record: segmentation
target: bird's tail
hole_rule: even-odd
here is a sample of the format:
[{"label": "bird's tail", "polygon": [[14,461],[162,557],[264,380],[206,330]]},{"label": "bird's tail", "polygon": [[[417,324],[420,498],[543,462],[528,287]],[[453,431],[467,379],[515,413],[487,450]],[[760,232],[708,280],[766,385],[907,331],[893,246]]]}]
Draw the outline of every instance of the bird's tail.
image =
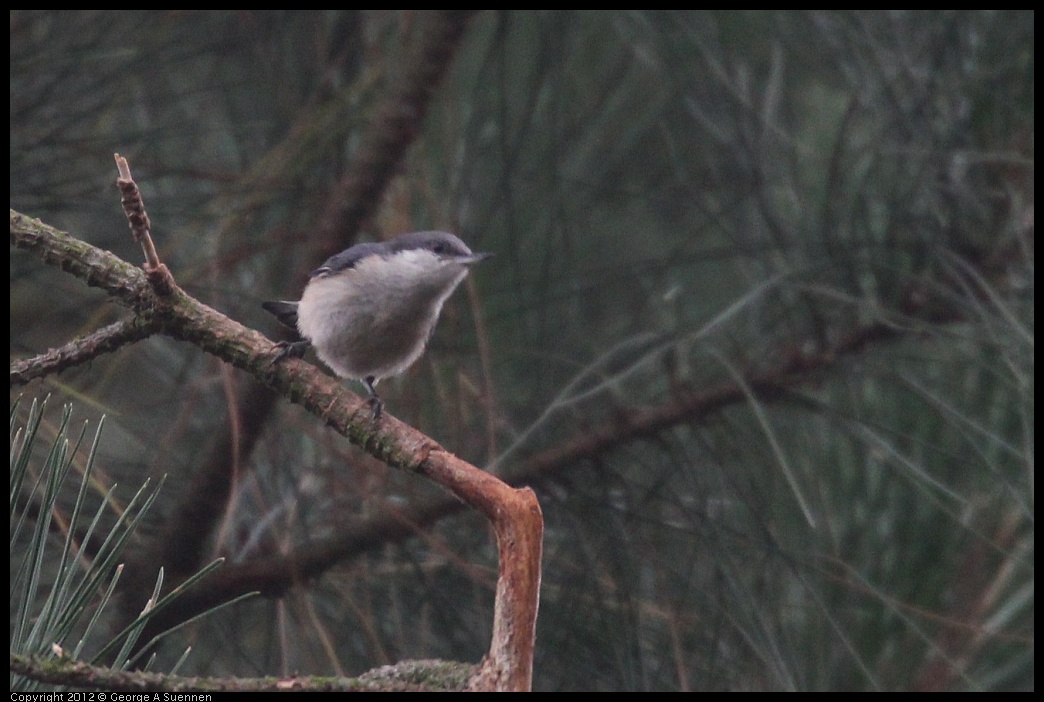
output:
[{"label": "bird's tail", "polygon": [[297,316],[298,302],[280,301],[267,301],[262,303],[262,308],[274,315],[282,324],[292,329],[297,329]]}]

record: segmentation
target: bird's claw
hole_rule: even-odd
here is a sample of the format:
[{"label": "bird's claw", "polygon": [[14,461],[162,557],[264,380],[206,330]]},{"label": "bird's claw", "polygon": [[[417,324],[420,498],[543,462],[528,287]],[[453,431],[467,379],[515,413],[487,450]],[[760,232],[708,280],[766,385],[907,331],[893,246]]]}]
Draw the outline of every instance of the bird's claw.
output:
[{"label": "bird's claw", "polygon": [[272,359],[271,364],[273,365],[288,357],[297,358],[302,358],[310,345],[309,341],[303,340],[292,342],[284,341],[278,342],[273,346],[281,351]]},{"label": "bird's claw", "polygon": [[371,405],[372,415],[372,421],[378,421],[382,415],[384,403],[379,397],[373,396],[368,399],[369,404]]}]

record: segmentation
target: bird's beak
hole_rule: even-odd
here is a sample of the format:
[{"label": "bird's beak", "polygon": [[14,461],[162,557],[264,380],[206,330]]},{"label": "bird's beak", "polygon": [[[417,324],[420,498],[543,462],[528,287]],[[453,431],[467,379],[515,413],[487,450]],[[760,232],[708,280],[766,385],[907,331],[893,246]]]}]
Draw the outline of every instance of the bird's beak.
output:
[{"label": "bird's beak", "polygon": [[473,265],[494,256],[494,254],[489,252],[482,252],[478,253],[475,253],[470,256],[459,259],[459,260],[466,265]]}]

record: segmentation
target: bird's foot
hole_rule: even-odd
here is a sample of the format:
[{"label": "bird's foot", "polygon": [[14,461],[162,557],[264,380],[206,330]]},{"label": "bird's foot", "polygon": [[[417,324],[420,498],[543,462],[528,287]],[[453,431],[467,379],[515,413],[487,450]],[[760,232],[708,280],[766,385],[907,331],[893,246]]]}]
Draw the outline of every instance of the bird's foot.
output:
[{"label": "bird's foot", "polygon": [[372,410],[372,417],[373,421],[379,420],[382,414],[384,404],[374,387],[377,381],[372,375],[363,379],[363,382],[368,392],[368,401]]},{"label": "bird's foot", "polygon": [[302,358],[311,343],[306,340],[301,340],[293,342],[282,341],[275,344],[274,347],[280,349],[280,352],[272,359],[271,364],[277,363],[288,357],[297,358]]},{"label": "bird's foot", "polygon": [[371,407],[372,413],[372,421],[378,421],[382,415],[384,403],[379,397],[371,397],[367,399]]}]

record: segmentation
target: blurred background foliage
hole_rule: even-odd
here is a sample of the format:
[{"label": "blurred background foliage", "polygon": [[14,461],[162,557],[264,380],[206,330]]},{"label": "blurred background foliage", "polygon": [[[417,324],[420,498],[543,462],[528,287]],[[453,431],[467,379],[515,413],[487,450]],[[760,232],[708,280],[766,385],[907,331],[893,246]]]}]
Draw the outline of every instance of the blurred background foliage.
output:
[{"label": "blurred background foliage", "polygon": [[[120,209],[112,153],[125,154],[142,189],[161,256],[190,295],[277,339],[260,301],[293,296],[324,257],[355,242],[440,227],[495,255],[450,302],[426,357],[402,378],[381,385],[389,410],[463,457],[537,490],[547,525],[534,683],[537,689],[1029,689],[1033,687],[1033,12],[482,12],[473,17],[391,180],[356,225],[323,224],[343,191],[333,186],[356,165],[382,100],[411,70],[409,53],[431,35],[435,14],[408,11],[206,12],[11,11],[11,207],[136,262],[141,260]],[[246,580],[270,568],[291,581],[183,629],[160,654],[176,658],[191,644],[184,674],[355,673],[404,658],[479,660],[488,642],[496,559],[487,527],[427,484],[383,466],[247,377],[188,345],[157,337],[11,392],[74,400],[81,419],[108,415],[94,470],[98,501],[112,485],[124,503],[146,478],[168,477],[136,543],[128,547],[127,602],[150,593],[157,565],[183,577],[218,555]],[[11,358],[28,358],[127,315],[96,291],[20,252],[11,256]],[[287,573],[284,556],[319,551],[308,573]]]}]

